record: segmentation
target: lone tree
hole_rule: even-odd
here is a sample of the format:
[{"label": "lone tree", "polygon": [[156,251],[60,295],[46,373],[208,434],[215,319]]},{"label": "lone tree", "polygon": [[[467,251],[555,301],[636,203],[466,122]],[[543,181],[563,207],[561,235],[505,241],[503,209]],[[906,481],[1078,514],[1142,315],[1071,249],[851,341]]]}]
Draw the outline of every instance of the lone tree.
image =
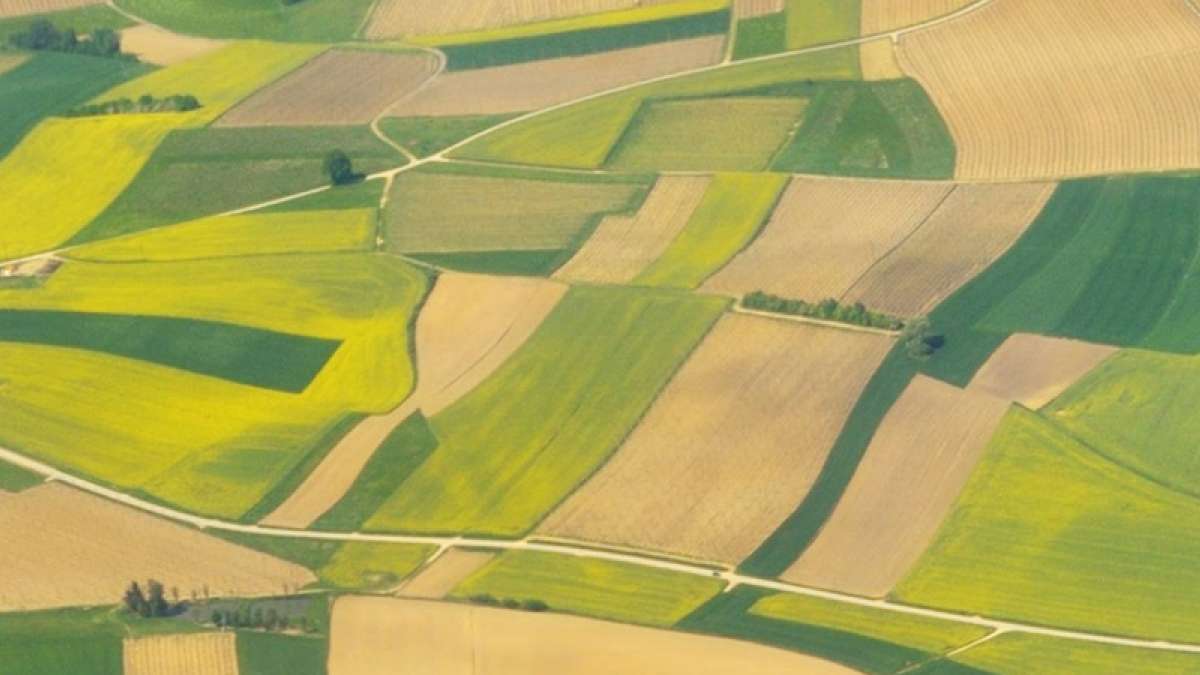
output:
[{"label": "lone tree", "polygon": [[350,158],[342,150],[334,150],[328,154],[324,162],[324,169],[333,185],[343,185],[356,182],[362,177],[354,171]]}]

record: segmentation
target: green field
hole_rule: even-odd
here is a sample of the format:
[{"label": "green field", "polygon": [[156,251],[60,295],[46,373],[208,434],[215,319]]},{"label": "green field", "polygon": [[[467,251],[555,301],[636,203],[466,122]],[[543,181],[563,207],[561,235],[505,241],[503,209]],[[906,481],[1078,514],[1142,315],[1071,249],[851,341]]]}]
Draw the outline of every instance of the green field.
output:
[{"label": "green field", "polygon": [[328,657],[328,642],[325,638],[246,631],[237,633],[238,675],[327,675],[326,665]]},{"label": "green field", "polygon": [[277,0],[118,0],[119,6],[154,23],[179,32],[215,37],[234,38],[257,38],[286,41],[337,42],[352,39],[373,5],[372,0],[312,0],[286,5]]},{"label": "green field", "polygon": [[[1141,675],[1171,675],[1200,672],[1200,656],[1157,649],[1143,649],[1070,640],[1028,634],[1010,633],[998,636],[953,658],[953,662],[964,664],[996,673],[1010,674],[1021,673],[1032,675],[1091,675],[1097,673],[1137,673]],[[922,675],[934,675],[944,672],[935,667],[914,671]],[[947,675],[952,675],[952,671],[946,670]]]},{"label": "green field", "polygon": [[724,173],[714,176],[700,204],[690,218],[684,230],[678,235],[665,252],[635,279],[636,284],[694,289],[753,241],[773,209],[789,179],[786,175],[774,174]]},{"label": "green field", "polygon": [[727,304],[725,299],[665,291],[610,287],[573,288],[520,350],[475,390],[430,420],[441,445],[366,525],[374,531],[468,532],[510,537],[524,534],[610,456],[688,353],[693,349]]},{"label": "green field", "polygon": [[7,44],[11,35],[26,31],[33,22],[44,19],[49,21],[60,30],[71,28],[78,34],[88,34],[101,27],[116,30],[132,26],[135,22],[105,5],[100,4],[41,14],[14,16],[0,20],[0,43]]},{"label": "green field", "polygon": [[498,114],[431,117],[385,117],[380,122],[379,127],[390,139],[404,147],[418,157],[426,157],[436,153],[484,130],[515,117],[515,114]]},{"label": "green field", "polygon": [[0,491],[13,492],[19,492],[44,481],[43,477],[6,462],[0,461]]},{"label": "green field", "polygon": [[778,149],[787,142],[802,118],[807,102],[801,98],[727,96],[710,99],[657,100],[644,103],[613,150],[606,166],[616,170],[754,171],[766,169]]},{"label": "green field", "polygon": [[1200,620],[1194,610],[1200,591],[1200,569],[1189,563],[1200,554],[1200,504],[1129,471],[1100,456],[1036,414],[1018,408],[1007,416],[931,548],[893,594],[905,602],[1090,631],[1190,642],[1200,641]]},{"label": "green field", "polygon": [[384,590],[392,588],[419,568],[426,559],[435,551],[436,547],[429,545],[379,543],[367,542],[348,542],[341,545],[329,560],[318,572],[321,581],[336,588],[346,590]]},{"label": "green field", "polygon": [[120,620],[110,608],[83,610],[74,609],[0,614],[0,659],[5,675],[123,675],[122,640],[129,629],[129,625]]},{"label": "green field", "polygon": [[656,626],[669,627],[721,591],[725,583],[721,580],[617,562],[531,551],[508,551],[462,582],[450,596],[461,599],[486,593],[497,599],[541,600],[553,610],[612,620]]},{"label": "green field", "polygon": [[786,15],[786,44],[788,49],[796,49],[816,45],[842,41],[858,37],[860,33],[860,0],[787,0]]},{"label": "green field", "polygon": [[327,564],[342,545],[337,541],[248,534],[233,531],[213,530],[211,534],[242,546],[263,552],[300,565],[316,573]]},{"label": "green field", "polygon": [[741,19],[737,22],[733,55],[734,60],[738,60],[782,52],[787,49],[787,16],[785,12],[771,14],[745,19]]},{"label": "green field", "polygon": [[461,271],[495,275],[536,276],[549,276],[575,253],[572,249],[550,249],[548,250],[463,252],[459,253],[425,253],[407,254],[408,256],[435,266]]},{"label": "green field", "polygon": [[378,209],[382,198],[385,182],[381,177],[345,185],[336,186],[255,211],[260,214],[277,213],[289,213],[299,211],[321,211],[371,209]]}]

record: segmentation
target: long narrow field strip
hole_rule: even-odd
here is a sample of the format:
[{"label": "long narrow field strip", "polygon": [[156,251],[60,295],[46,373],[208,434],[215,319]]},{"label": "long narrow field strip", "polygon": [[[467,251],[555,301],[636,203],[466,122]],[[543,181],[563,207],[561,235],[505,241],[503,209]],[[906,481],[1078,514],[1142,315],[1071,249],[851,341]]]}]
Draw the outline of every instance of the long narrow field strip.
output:
[{"label": "long narrow field strip", "polygon": [[694,288],[718,270],[753,240],[776,205],[789,180],[788,176],[776,174],[721,173],[713,176],[703,197],[684,229],[670,244],[663,254],[636,277],[635,283],[656,286]]},{"label": "long narrow field strip", "polygon": [[840,297],[878,260],[888,253],[931,215],[953,189],[950,184],[796,178],[791,182],[767,226],[751,245],[704,285],[705,290],[738,296],[760,290],[783,296],[815,301],[828,297]]},{"label": "long narrow field strip", "polygon": [[1030,184],[957,185],[944,202],[896,249],[878,262],[841,297],[846,301],[861,302],[875,310],[901,316],[918,316],[926,314],[1010,248],[1042,210],[1054,191],[1055,184],[1034,183]]},{"label": "long narrow field strip", "polygon": [[226,46],[225,41],[179,34],[150,24],[140,24],[120,31],[121,49],[124,53],[136,55],[140,61],[167,66],[199,57]]},{"label": "long narrow field strip", "polygon": [[8,17],[47,13],[79,8],[90,5],[103,4],[104,0],[0,0],[0,17]]},{"label": "long narrow field strip", "polygon": [[[1144,649],[1071,640],[1021,633],[1001,634],[952,658],[951,666],[961,664],[994,673],[1028,673],[1032,675],[1054,675],[1064,673],[1137,673],[1147,675],[1173,675],[1200,670],[1200,656],[1156,649]],[[928,668],[915,671],[918,675],[935,675],[942,672],[951,673],[956,672],[950,667],[939,671],[940,664],[934,663]]]},{"label": "long narrow field strip", "polygon": [[796,583],[872,597],[883,597],[899,582],[930,544],[972,472],[1010,404],[1005,400],[951,386],[924,376],[917,376],[885,417],[840,502],[814,542],[781,577]]},{"label": "long narrow field strip", "polygon": [[[4,546],[0,558],[7,572],[0,580],[0,608],[6,611],[85,605],[111,605],[132,580],[158,579],[169,587],[178,587],[182,596],[207,590],[214,596],[267,596],[281,593],[285,586],[303,586],[316,580],[306,569],[76,490],[53,482],[5,498],[0,504],[0,529],[6,542],[22,542],[20,546]],[[130,533],[136,533],[136,545],[130,545]]]},{"label": "long narrow field strip", "polygon": [[1200,120],[1190,113],[1200,105],[1200,19],[1186,1],[1148,0],[1135,5],[1121,0],[1064,0],[1056,3],[1037,0],[1000,0],[953,22],[903,36],[900,43],[903,67],[926,87],[947,121],[959,151],[955,177],[976,180],[1062,177],[1194,168],[1200,164]]},{"label": "long narrow field strip", "polygon": [[231,632],[150,636],[126,639],[123,644],[124,675],[227,675],[239,675],[236,644],[237,634]]},{"label": "long narrow field strip", "polygon": [[384,0],[377,4],[366,30],[366,36],[370,39],[393,38],[411,36],[444,34],[487,29],[632,8],[640,4],[635,0],[574,0],[570,2],[559,0],[525,0],[518,2],[499,0],[482,0],[470,3],[447,3],[434,0]]},{"label": "long narrow field strip", "polygon": [[253,38],[285,42],[306,41],[316,43],[336,43],[355,39],[373,4],[373,0],[307,0],[285,4],[274,0],[115,0],[119,6],[150,22],[185,34],[221,38]]},{"label": "long narrow field strip", "polygon": [[437,71],[437,58],[425,52],[399,53],[350,50],[330,50],[318,56],[301,68],[256,93],[221,117],[216,126],[257,126],[272,125],[295,126],[364,124],[371,122],[393,103],[414,91]]},{"label": "long narrow field strip", "polygon": [[466,599],[481,594],[520,600],[539,599],[554,610],[612,620],[669,628],[723,589],[725,581],[623,563],[530,551],[510,551],[503,554],[462,582],[453,592],[452,597]]},{"label": "long narrow field strip", "polygon": [[435,116],[509,113],[540,109],[625,85],[719,62],[723,54],[723,37],[708,36],[578,56],[542,60],[533,62],[447,73],[440,76],[416,95],[398,103],[388,113],[397,116]]},{"label": "long narrow field strip", "polygon": [[431,419],[441,446],[365,526],[372,531],[462,531],[508,536],[524,534],[605,461],[627,435],[686,356],[697,345],[728,304],[723,299],[666,291],[612,287],[573,287],[531,338],[510,358],[470,394]]},{"label": "long narrow field strip", "polygon": [[[561,672],[566,663],[574,675],[609,675],[614,672],[668,675],[724,675],[751,667],[758,675],[849,675],[856,672],[816,658],[741,642],[554,614],[511,611],[458,604],[380,598],[348,597],[336,601],[333,612],[329,667],[334,675],[387,675],[402,667],[417,672],[444,675],[472,675],[482,672],[497,675]],[[537,636],[536,648],[529,648],[529,636]]]},{"label": "long narrow field strip", "polygon": [[[566,293],[566,286],[540,280],[470,275],[446,272],[439,276],[416,321],[415,348],[417,359],[417,388],[405,403],[389,413],[366,419],[343,437],[310,476],[283,504],[261,522],[265,525],[304,528],[346,498],[355,499],[355,481],[373,477],[360,475],[376,452],[402,422],[419,409],[430,416],[436,414],[478,385],[500,366],[528,339]],[[358,514],[357,526],[374,511]]]},{"label": "long narrow field strip", "polygon": [[868,35],[891,31],[925,22],[932,19],[950,14],[970,4],[975,0],[858,0],[860,4],[861,34]]},{"label": "long narrow field strip", "polygon": [[904,602],[1087,631],[1194,643],[1200,639],[1200,619],[1194,611],[1200,590],[1200,570],[1187,562],[1200,555],[1200,506],[1194,498],[1177,493],[1103,458],[1045,419],[1018,407],[1009,413],[931,548],[893,594]]},{"label": "long narrow field strip", "polygon": [[740,562],[771,534],[805,496],[865,384],[892,345],[888,338],[813,327],[797,323],[736,314],[725,316],[678,373],[613,459],[539,528],[541,533],[636,546],[729,563]]},{"label": "long narrow field strip", "polygon": [[972,379],[968,388],[1018,403],[1032,410],[1037,410],[1050,403],[1082,377],[1117,352],[1117,348],[1072,340],[1028,334],[1014,334],[1005,340],[998,350],[987,360]]},{"label": "long narrow field strip", "polygon": [[421,599],[442,599],[465,579],[492,561],[496,554],[484,551],[475,551],[457,548],[451,548],[431,563],[406,583],[398,592],[402,596]]},{"label": "long narrow field strip", "polygon": [[609,216],[602,220],[598,228],[574,257],[556,272],[555,277],[569,282],[628,283],[663,253],[687,224],[704,197],[711,180],[705,176],[664,176],[659,179],[635,216]]}]

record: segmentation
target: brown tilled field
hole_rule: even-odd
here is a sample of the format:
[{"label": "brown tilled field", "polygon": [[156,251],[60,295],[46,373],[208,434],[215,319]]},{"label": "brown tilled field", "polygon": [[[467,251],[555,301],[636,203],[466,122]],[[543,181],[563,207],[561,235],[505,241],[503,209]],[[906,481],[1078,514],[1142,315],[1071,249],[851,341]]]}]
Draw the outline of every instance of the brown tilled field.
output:
[{"label": "brown tilled field", "polygon": [[861,31],[863,35],[868,35],[895,30],[949,14],[970,4],[977,0],[861,0]]},{"label": "brown tilled field", "polygon": [[900,60],[906,71],[921,81],[946,119],[958,148],[956,177],[975,180],[1032,179],[1194,168],[1200,161],[1200,49],[1200,18],[1185,0],[998,0],[964,17],[901,39]]},{"label": "brown tilled field", "polygon": [[141,61],[159,65],[169,65],[192,59],[227,45],[226,41],[182,35],[148,24],[141,24],[136,26],[122,30],[120,34],[122,51],[136,55]]},{"label": "brown tilled field", "polygon": [[345,495],[376,449],[396,426],[418,409],[427,415],[435,414],[472,389],[506,360],[533,332],[566,292],[566,286],[545,280],[511,277],[494,277],[447,272],[441,273],[416,322],[417,389],[394,412],[365,419],[346,435],[287,500],[260,522],[268,526],[306,528]]},{"label": "brown tilled field", "polygon": [[735,16],[739,19],[752,18],[784,11],[786,7],[786,0],[734,0],[734,8]]},{"label": "brown tilled field", "polygon": [[56,483],[47,483],[7,497],[0,504],[0,540],[18,544],[0,547],[0,611],[28,610],[81,605],[108,605],[118,601],[131,580],[158,579],[168,588],[178,588],[181,599],[203,594],[206,587],[211,596],[269,596],[316,581],[315,577],[306,569]]},{"label": "brown tilled field", "polygon": [[760,675],[849,675],[856,671],[812,657],[738,641],[627,625],[558,614],[502,610],[463,604],[366,597],[342,597],[333,607],[329,675],[390,675],[400,672],[410,675],[528,675],[535,674],[610,675],[614,673],[653,673],[657,675],[722,675],[751,672]]},{"label": "brown tilled field", "polygon": [[1009,405],[1007,401],[984,394],[957,388],[919,374],[884,418],[848,488],[813,544],[782,576],[786,581],[873,597],[885,596],[924,552],[953,505]]},{"label": "brown tilled field", "polygon": [[105,4],[105,0],[0,0],[0,17],[7,17],[47,13],[93,5]]},{"label": "brown tilled field", "polygon": [[945,183],[797,178],[792,181],[770,221],[755,241],[705,284],[704,290],[738,296],[758,290],[809,301],[841,296],[879,259],[893,249],[929,215],[950,192],[952,185]]},{"label": "brown tilled field", "polygon": [[704,195],[710,181],[708,176],[664,176],[659,178],[644,203],[635,216],[610,216],[605,218],[583,247],[554,276],[569,281],[603,283],[626,283],[631,281],[648,265],[660,256],[683,229]]},{"label": "brown tilled field", "polygon": [[431,563],[410,580],[403,585],[398,594],[406,597],[432,599],[441,599],[457,586],[461,581],[483,567],[495,557],[495,553],[452,548]]},{"label": "brown tilled field", "polygon": [[236,644],[236,634],[231,632],[152,636],[126,639],[123,644],[124,675],[238,675],[239,671]]},{"label": "brown tilled field", "polygon": [[399,53],[341,50],[331,50],[320,55],[301,68],[255,94],[232,109],[217,122],[217,126],[253,126],[274,125],[287,126],[364,124],[370,122],[391,105],[413,92],[437,72],[437,60],[433,55],[425,53]]},{"label": "brown tilled field", "polygon": [[933,214],[901,245],[871,268],[842,298],[848,301],[860,301],[872,309],[900,316],[918,316],[926,314],[943,300],[986,268],[1012,246],[1041,211],[1055,189],[1054,183],[960,184]]},{"label": "brown tilled field", "polygon": [[661,4],[663,0],[640,1],[636,0],[381,0],[376,6],[365,29],[367,39],[379,39],[469,31],[632,8],[640,5]]},{"label": "brown tilled field", "polygon": [[733,314],[723,317],[661,395],[613,459],[538,528],[544,534],[660,550],[707,560],[736,563],[752,552],[792,512],[815,479],[859,394],[893,343],[888,337],[811,326],[797,322]]},{"label": "brown tilled field", "polygon": [[1019,403],[1032,410],[1037,410],[1051,402],[1078,380],[1118,350],[1114,347],[1068,339],[1026,334],[1014,334],[1003,343],[975,375],[967,388]]},{"label": "brown tilled field", "polygon": [[538,109],[636,82],[717,63],[722,59],[724,38],[720,36],[709,36],[574,57],[558,58],[492,68],[447,73],[439,77],[415,96],[399,103],[388,111],[392,116],[436,116],[509,113]]}]

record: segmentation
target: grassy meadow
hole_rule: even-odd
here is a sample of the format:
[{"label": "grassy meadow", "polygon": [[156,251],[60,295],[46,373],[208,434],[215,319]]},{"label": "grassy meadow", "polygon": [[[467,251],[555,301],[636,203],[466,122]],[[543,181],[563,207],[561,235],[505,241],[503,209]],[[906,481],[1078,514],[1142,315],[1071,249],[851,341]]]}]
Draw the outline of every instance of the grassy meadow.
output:
[{"label": "grassy meadow", "polygon": [[380,122],[379,127],[390,139],[404,147],[418,157],[427,157],[491,127],[513,118],[515,114],[484,115],[395,117],[385,117]]},{"label": "grassy meadow", "polygon": [[842,41],[858,37],[860,33],[860,24],[861,0],[786,0],[786,45],[788,49],[797,49],[805,47]]},{"label": "grassy meadow", "polygon": [[373,5],[372,0],[307,0],[301,3],[284,4],[276,0],[117,0],[119,6],[154,23],[180,32],[220,38],[256,38],[270,40],[312,42],[338,42],[352,39]]},{"label": "grassy meadow", "polygon": [[[1114,645],[1100,644],[1018,633],[1002,634],[956,656],[951,663],[962,664],[992,673],[1028,673],[1032,675],[1084,675],[1094,673],[1137,673],[1147,675],[1169,675],[1200,671],[1200,656],[1155,649],[1143,649]],[[921,675],[935,675],[941,672],[935,663],[930,669],[919,669],[915,672]],[[946,674],[952,675],[953,671],[946,669]]]},{"label": "grassy meadow", "polygon": [[324,566],[319,569],[318,575],[323,583],[343,590],[383,590],[395,587],[398,583],[416,571],[437,547],[424,545],[363,542],[346,542],[340,546]]},{"label": "grassy meadow", "polygon": [[738,20],[736,28],[733,55],[734,61],[782,52],[787,49],[788,26],[786,11]]},{"label": "grassy meadow", "polygon": [[326,665],[328,658],[328,639],[299,635],[287,635],[249,631],[238,632],[237,644],[239,675],[327,675]]}]

